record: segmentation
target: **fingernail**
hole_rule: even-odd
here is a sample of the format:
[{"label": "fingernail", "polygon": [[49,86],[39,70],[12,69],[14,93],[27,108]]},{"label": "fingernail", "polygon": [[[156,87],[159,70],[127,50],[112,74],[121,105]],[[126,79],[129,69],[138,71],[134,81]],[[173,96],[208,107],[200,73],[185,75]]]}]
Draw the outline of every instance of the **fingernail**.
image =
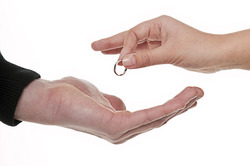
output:
[{"label": "fingernail", "polygon": [[136,65],[136,62],[133,54],[126,56],[123,60],[122,62],[123,66],[128,67],[132,67]]}]

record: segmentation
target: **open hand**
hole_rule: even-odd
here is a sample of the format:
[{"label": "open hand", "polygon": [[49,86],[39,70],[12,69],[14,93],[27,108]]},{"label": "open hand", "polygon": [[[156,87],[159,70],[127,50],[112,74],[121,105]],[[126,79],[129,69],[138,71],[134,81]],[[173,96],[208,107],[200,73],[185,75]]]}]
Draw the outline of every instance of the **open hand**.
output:
[{"label": "open hand", "polygon": [[189,87],[185,89],[179,94],[172,99],[162,105],[151,108],[133,112],[127,111],[125,106],[121,99],[114,96],[102,93],[93,85],[89,82],[70,77],[55,81],[48,81],[40,79],[31,82],[24,90],[16,108],[15,119],[25,121],[33,122],[50,125],[55,125],[64,127],[91,134],[109,141],[116,144],[125,142],[137,135],[161,126],[175,116],[184,112],[197,105],[197,100],[203,96],[203,92],[200,88],[194,87]]}]

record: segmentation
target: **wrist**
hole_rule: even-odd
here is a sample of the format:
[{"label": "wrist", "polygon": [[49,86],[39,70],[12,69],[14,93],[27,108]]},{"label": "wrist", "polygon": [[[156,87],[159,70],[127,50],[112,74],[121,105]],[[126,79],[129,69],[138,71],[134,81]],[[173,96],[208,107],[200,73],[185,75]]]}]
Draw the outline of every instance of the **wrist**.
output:
[{"label": "wrist", "polygon": [[15,119],[22,121],[34,122],[41,123],[46,123],[46,115],[44,111],[43,113],[44,102],[45,104],[47,90],[46,89],[48,83],[49,82],[41,79],[36,79],[27,85],[24,89],[18,102],[14,116]]}]

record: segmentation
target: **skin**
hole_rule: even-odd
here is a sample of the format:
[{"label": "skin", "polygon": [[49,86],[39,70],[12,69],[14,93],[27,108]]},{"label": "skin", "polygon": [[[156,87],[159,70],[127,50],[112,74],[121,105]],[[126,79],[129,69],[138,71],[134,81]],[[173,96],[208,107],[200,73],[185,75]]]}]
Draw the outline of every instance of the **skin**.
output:
[{"label": "skin", "polygon": [[[188,87],[172,99],[161,105],[152,108],[131,112],[127,110],[122,100],[114,96],[102,93],[93,85],[86,81],[70,77],[54,81],[48,81],[40,79],[34,81],[25,88],[18,103],[15,114],[15,119],[49,125],[55,125],[64,127],[91,134],[104,139],[112,143],[117,144],[122,143],[138,135],[166,124],[170,119],[196,106],[197,102],[204,94],[200,88],[194,87]],[[105,54],[121,54],[118,60],[122,60],[122,65],[130,69],[140,68],[160,64],[172,64],[190,70],[199,72],[210,73],[228,69],[243,69],[250,70],[250,30],[246,30],[229,34],[219,35],[211,34],[202,32],[168,16],[160,16],[160,17],[141,23],[127,31],[115,35],[92,43],[92,48]]]},{"label": "skin", "polygon": [[[194,87],[187,87],[175,97],[164,104],[151,108],[131,112],[127,110],[122,100],[115,96],[102,93],[93,85],[86,81],[71,77],[67,77],[60,80],[50,81],[39,79],[32,82],[25,88],[18,103],[15,114],[15,119],[49,125],[54,125],[63,127],[94,135],[115,144],[120,144],[138,135],[156,128],[160,127],[165,124],[172,118],[196,106],[198,101],[204,94],[200,88]],[[249,30],[225,35],[215,35],[202,32],[195,29],[187,25],[168,16],[162,16],[155,19],[144,22],[127,31],[118,34],[92,43],[92,48],[97,51],[101,51],[105,54],[120,54],[119,60],[123,60],[122,63],[125,67],[131,69],[144,67],[159,64],[172,64],[190,70],[202,72],[215,72],[223,69],[238,68],[248,69],[249,65],[249,38],[250,34]]]},{"label": "skin", "polygon": [[129,69],[140,68],[160,64],[172,64],[176,66],[184,68],[188,70],[206,73],[211,73],[227,69],[250,69],[250,51],[249,47],[250,43],[250,30],[246,30],[229,34],[219,35],[211,34],[202,32],[183,23],[169,16],[160,16],[160,17],[141,23],[127,31],[115,35],[107,38],[96,41],[92,43],[92,48],[97,51],[100,51],[105,54],[120,54],[119,60],[123,60],[120,64]]},{"label": "skin", "polygon": [[17,120],[33,122],[48,125],[54,125],[63,127],[94,135],[115,144],[120,144],[138,135],[166,124],[170,119],[196,106],[197,102],[204,94],[200,88],[194,87],[188,87],[172,99],[161,105],[152,108],[131,112],[127,110],[122,100],[115,96],[102,93],[92,84],[86,81],[71,77],[67,77],[60,80],[50,81],[39,79],[33,81],[25,88],[19,100],[16,108],[15,117]]}]

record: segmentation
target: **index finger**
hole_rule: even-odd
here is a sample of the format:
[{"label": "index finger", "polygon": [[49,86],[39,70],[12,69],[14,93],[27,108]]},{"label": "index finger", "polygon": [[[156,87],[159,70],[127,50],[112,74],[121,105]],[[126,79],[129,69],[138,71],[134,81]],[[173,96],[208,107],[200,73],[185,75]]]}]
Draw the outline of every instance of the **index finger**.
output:
[{"label": "index finger", "polygon": [[92,49],[96,51],[105,51],[119,48],[123,47],[124,40],[126,35],[127,31],[126,31],[119,33],[113,36],[106,38],[96,41],[91,44]]},{"label": "index finger", "polygon": [[140,24],[139,24],[128,31],[125,37],[123,45],[123,48],[121,52],[120,56],[118,60],[120,60],[125,56],[134,52],[137,47],[138,44],[142,42],[143,42],[149,38],[150,28],[150,24],[146,23],[148,22],[144,22]]}]

